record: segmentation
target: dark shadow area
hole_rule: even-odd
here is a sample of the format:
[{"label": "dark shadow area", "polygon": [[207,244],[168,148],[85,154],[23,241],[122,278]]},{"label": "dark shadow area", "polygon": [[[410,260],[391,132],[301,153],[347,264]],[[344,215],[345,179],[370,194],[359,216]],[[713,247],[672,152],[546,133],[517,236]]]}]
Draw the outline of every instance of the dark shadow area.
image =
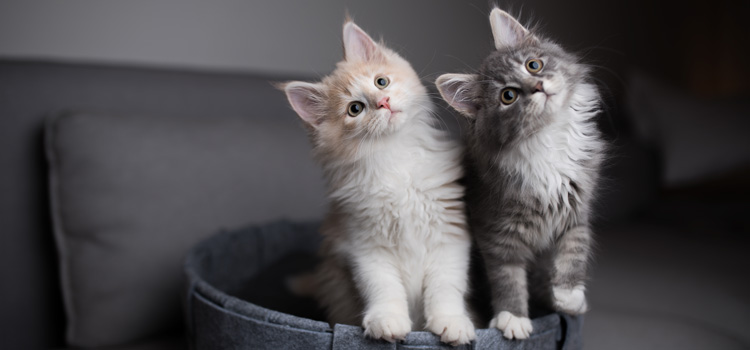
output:
[{"label": "dark shadow area", "polygon": [[224,291],[228,294],[269,309],[300,317],[326,322],[325,314],[318,306],[314,299],[308,296],[300,296],[293,294],[287,284],[289,279],[311,272],[313,267],[317,265],[319,259],[314,254],[295,253],[286,256],[243,283],[240,289]]}]

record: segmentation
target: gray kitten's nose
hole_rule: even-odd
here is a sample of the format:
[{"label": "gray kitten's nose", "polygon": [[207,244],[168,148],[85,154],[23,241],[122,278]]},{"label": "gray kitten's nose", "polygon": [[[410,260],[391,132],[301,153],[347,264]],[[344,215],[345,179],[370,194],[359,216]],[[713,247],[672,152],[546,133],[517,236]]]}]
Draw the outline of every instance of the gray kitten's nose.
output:
[{"label": "gray kitten's nose", "polygon": [[545,92],[543,86],[543,82],[541,81],[539,81],[534,87],[532,91],[532,93],[540,92],[544,93]]}]

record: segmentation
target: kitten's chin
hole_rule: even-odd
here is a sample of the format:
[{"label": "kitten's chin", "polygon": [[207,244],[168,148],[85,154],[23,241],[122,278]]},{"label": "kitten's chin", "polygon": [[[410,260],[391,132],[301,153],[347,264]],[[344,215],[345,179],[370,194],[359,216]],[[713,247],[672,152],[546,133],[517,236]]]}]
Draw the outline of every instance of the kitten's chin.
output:
[{"label": "kitten's chin", "polygon": [[529,104],[527,112],[531,115],[540,115],[552,112],[550,111],[551,104],[548,96],[542,93],[536,93],[531,95],[531,103]]},{"label": "kitten's chin", "polygon": [[557,94],[551,94],[537,93],[532,96],[532,105],[530,106],[529,113],[533,115],[540,115],[544,114],[553,115],[557,113],[560,109],[560,96]]},{"label": "kitten's chin", "polygon": [[400,111],[391,111],[389,116],[388,117],[388,123],[391,124],[399,123],[401,120],[400,116],[401,117],[403,113]]},{"label": "kitten's chin", "polygon": [[405,115],[403,111],[397,110],[391,111],[384,111],[384,113],[381,117],[382,123],[382,130],[384,134],[392,134],[398,132],[403,126],[405,122]]}]

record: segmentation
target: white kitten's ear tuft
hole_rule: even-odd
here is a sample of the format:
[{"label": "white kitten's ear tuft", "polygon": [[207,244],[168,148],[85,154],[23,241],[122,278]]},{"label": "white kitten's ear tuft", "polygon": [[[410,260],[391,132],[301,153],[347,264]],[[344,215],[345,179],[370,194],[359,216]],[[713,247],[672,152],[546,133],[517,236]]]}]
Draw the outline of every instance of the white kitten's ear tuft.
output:
[{"label": "white kitten's ear tuft", "polygon": [[378,46],[367,33],[366,33],[352,21],[348,21],[344,24],[343,31],[344,58],[348,61],[362,61],[366,62],[373,59],[379,55],[379,50]]},{"label": "white kitten's ear tuft", "polygon": [[506,12],[501,10],[498,8],[494,8],[490,15],[490,22],[496,49],[500,50],[500,49],[517,45],[523,41],[529,35],[529,31],[525,28],[514,18]]},{"label": "white kitten's ear tuft", "polygon": [[443,99],[452,107],[462,114],[470,118],[474,118],[479,110],[476,93],[477,89],[478,76],[471,74],[443,74],[436,81],[436,85]]},{"label": "white kitten's ear tuft", "polygon": [[325,94],[322,85],[304,82],[294,81],[282,85],[291,106],[294,110],[304,122],[313,127],[317,127],[320,123],[325,113]]}]

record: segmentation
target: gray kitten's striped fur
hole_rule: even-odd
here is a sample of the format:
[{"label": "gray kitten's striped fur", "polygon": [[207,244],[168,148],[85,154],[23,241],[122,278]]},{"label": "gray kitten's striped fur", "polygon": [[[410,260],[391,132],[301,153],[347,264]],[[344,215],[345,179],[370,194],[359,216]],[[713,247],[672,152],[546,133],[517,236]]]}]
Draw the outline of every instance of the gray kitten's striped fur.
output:
[{"label": "gray kitten's striped fur", "polygon": [[[495,8],[490,17],[497,50],[486,58],[477,74],[445,74],[436,83],[444,99],[469,119],[467,166],[468,180],[467,198],[471,229],[485,263],[491,288],[494,317],[489,326],[499,328],[507,338],[527,338],[532,331],[528,308],[529,294],[548,301],[551,308],[571,314],[582,314],[587,308],[584,292],[588,261],[591,254],[590,210],[605,146],[593,120],[599,110],[600,96],[588,77],[589,69],[557,45],[530,32],[505,12]],[[501,94],[508,88],[513,88],[518,98],[507,105],[501,101]],[[544,64],[537,73],[526,65],[531,59],[539,59]]]}]

